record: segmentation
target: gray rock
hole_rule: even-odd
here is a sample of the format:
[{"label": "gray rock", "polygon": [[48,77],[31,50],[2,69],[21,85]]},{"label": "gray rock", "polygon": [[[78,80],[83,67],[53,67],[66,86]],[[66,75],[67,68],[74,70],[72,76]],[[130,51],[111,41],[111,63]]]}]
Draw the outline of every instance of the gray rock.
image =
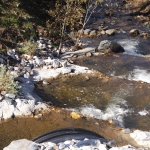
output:
[{"label": "gray rock", "polygon": [[7,50],[7,55],[14,59],[16,59],[15,54],[15,49],[13,49],[8,51]]},{"label": "gray rock", "polygon": [[98,47],[98,51],[105,53],[113,52],[116,53],[124,52],[125,51],[123,47],[117,43],[107,40],[102,40],[104,41],[101,41]]},{"label": "gray rock", "polygon": [[92,55],[92,53],[91,52],[87,52],[85,55],[87,56],[85,57],[91,57]]},{"label": "gray rock", "polygon": [[89,35],[92,36],[96,36],[97,35],[96,30],[92,30]]},{"label": "gray rock", "polygon": [[26,116],[31,115],[32,115],[32,114],[34,111],[34,103],[32,104],[33,103],[29,103],[29,101],[18,99],[15,100],[17,104],[16,105],[16,109],[20,111],[21,112],[16,111],[15,109],[14,114],[16,116],[20,114],[24,115],[24,116],[28,115]]},{"label": "gray rock", "polygon": [[66,60],[64,61],[60,61],[61,66],[63,67],[67,67],[67,62],[69,61]]},{"label": "gray rock", "polygon": [[7,92],[5,91],[1,91],[1,95],[5,96]]},{"label": "gray rock", "polygon": [[108,29],[110,30],[106,30],[106,34],[109,35],[114,35],[116,30],[114,29]]},{"label": "gray rock", "polygon": [[67,68],[63,68],[65,69],[62,69],[62,74],[66,74],[71,73],[71,69]]},{"label": "gray rock", "polygon": [[132,133],[132,130],[128,128],[127,128],[122,131],[126,134]]},{"label": "gray rock", "polygon": [[13,115],[14,109],[15,109],[14,105],[9,105],[6,101],[2,101],[0,104],[0,109],[2,112],[0,112],[1,113],[2,113],[2,117],[5,119],[8,119],[12,117]]},{"label": "gray rock", "polygon": [[139,35],[140,33],[138,29],[131,29],[133,30],[129,30],[131,31],[129,32],[131,36],[135,37]]},{"label": "gray rock", "polygon": [[11,93],[8,93],[4,96],[12,99],[15,99],[16,95]]},{"label": "gray rock", "polygon": [[91,30],[92,29],[85,29],[84,31],[84,35],[89,35],[89,34]]},{"label": "gray rock", "polygon": [[1,94],[0,97],[0,101],[3,100],[3,96]]},{"label": "gray rock", "polygon": [[2,58],[0,58],[0,63],[6,65],[6,61]]},{"label": "gray rock", "polygon": [[45,80],[43,80],[43,84],[46,85],[50,84]]},{"label": "gray rock", "polygon": [[9,104],[7,105],[11,105],[13,101],[13,100],[7,97],[3,100],[5,101]]},{"label": "gray rock", "polygon": [[21,139],[21,140],[12,141],[8,146],[3,149],[4,150],[38,150],[38,148],[36,144],[36,143],[33,142],[25,139]]},{"label": "gray rock", "polygon": [[106,33],[103,29],[101,32],[102,35],[105,35]]},{"label": "gray rock", "polygon": [[52,63],[53,68],[55,68],[56,69],[60,67],[60,63],[58,59],[54,59]]}]

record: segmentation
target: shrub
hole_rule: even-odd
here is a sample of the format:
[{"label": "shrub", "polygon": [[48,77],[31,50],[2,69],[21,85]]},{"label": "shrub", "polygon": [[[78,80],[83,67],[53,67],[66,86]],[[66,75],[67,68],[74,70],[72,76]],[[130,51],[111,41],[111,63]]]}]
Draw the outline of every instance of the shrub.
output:
[{"label": "shrub", "polygon": [[6,66],[1,66],[0,69],[0,91],[5,91],[11,93],[15,93],[13,94],[17,93],[16,87],[17,89],[17,84],[15,83],[13,78],[7,71]]},{"label": "shrub", "polygon": [[19,53],[23,54],[26,53],[24,54],[34,55],[35,52],[37,47],[37,43],[35,43],[30,40],[25,42],[24,42],[21,49],[20,47],[18,50]]}]

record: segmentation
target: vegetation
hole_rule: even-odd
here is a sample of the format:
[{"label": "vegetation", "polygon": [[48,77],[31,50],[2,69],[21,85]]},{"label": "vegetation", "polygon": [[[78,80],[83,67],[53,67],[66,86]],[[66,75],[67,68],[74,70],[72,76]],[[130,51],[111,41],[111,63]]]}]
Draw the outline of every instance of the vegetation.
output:
[{"label": "vegetation", "polygon": [[27,54],[32,55],[30,56],[34,55],[37,47],[37,43],[35,43],[30,40],[29,40],[27,41],[26,41],[23,43],[21,48],[18,48],[18,52],[22,54],[25,54],[23,53]]},{"label": "vegetation", "polygon": [[5,91],[11,93],[15,93],[13,94],[17,93],[16,87],[17,89],[17,84],[15,83],[13,78],[7,71],[6,66],[1,66],[0,69],[0,91]]},{"label": "vegetation", "polygon": [[[26,40],[29,40],[31,36],[36,40],[40,34],[40,36],[46,36],[51,37],[52,40],[57,41],[57,39],[61,39],[62,40],[67,34],[65,33],[72,30],[76,30],[80,28],[84,28],[94,10],[97,6],[102,0],[93,0],[95,1],[89,0],[51,0],[53,1],[45,0],[44,1],[38,0],[32,0],[34,1],[26,0],[27,1],[21,0],[8,0],[10,1],[1,0],[0,3],[0,23],[1,21],[0,30],[0,41],[3,48],[11,47],[16,46],[12,43],[21,42],[22,42]],[[9,42],[6,41],[7,38]]]}]

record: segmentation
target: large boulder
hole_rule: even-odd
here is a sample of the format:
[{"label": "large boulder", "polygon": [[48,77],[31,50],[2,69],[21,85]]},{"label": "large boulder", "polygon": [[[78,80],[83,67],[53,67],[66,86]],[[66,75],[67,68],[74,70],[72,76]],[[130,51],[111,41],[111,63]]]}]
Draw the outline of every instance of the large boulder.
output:
[{"label": "large boulder", "polygon": [[109,53],[112,52],[117,53],[121,53],[125,51],[123,47],[117,43],[107,40],[102,40],[104,41],[101,41],[98,47],[98,51],[105,53]]}]

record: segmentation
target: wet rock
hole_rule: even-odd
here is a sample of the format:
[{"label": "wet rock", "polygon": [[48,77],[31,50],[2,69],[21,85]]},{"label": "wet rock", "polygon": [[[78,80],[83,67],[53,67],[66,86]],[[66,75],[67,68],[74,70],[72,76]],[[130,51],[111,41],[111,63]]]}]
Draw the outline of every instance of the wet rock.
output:
[{"label": "wet rock", "polygon": [[130,35],[134,37],[138,36],[140,33],[138,29],[133,29],[129,31]]},{"label": "wet rock", "polygon": [[102,40],[104,41],[101,41],[98,47],[98,51],[105,53],[113,52],[116,53],[120,53],[125,51],[123,47],[117,43],[107,40]]},{"label": "wet rock", "polygon": [[106,34],[109,35],[114,35],[116,30],[114,29],[108,29],[110,30],[106,30]]}]

